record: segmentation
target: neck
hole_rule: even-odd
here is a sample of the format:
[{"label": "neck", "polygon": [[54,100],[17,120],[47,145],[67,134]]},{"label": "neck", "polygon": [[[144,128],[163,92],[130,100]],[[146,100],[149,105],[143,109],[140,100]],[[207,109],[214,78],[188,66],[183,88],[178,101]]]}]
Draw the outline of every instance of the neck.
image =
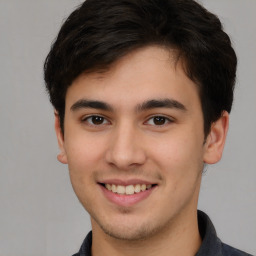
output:
[{"label": "neck", "polygon": [[169,255],[176,256],[192,256],[196,254],[201,244],[201,238],[199,233],[197,217],[197,211],[193,211],[188,213],[189,218],[183,216],[179,216],[175,221],[166,226],[165,230],[161,230],[155,235],[142,240],[134,241],[116,239],[104,233],[98,225],[92,221],[93,233],[92,256],[99,256],[103,255],[110,256],[117,256],[124,255],[122,256],[144,255],[153,256],[158,255],[165,256]]}]

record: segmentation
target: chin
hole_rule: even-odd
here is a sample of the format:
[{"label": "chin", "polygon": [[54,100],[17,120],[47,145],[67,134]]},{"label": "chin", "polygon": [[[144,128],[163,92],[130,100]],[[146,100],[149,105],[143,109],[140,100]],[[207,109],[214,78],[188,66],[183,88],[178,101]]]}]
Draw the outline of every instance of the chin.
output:
[{"label": "chin", "polygon": [[133,241],[138,241],[147,239],[154,236],[155,235],[160,232],[161,228],[162,230],[164,226],[163,227],[157,224],[155,228],[150,222],[151,221],[142,223],[141,220],[139,224],[135,222],[132,223],[124,220],[119,222],[117,221],[113,222],[110,224],[106,222],[102,223],[94,219],[97,225],[104,233],[112,238],[120,240]]},{"label": "chin", "polygon": [[127,228],[123,227],[115,228],[107,228],[101,227],[105,234],[106,234],[113,238],[120,240],[133,241],[137,241],[146,239],[149,237],[153,236],[153,235],[155,232],[155,230],[153,230],[147,227],[142,227],[137,227],[133,228],[129,227]]}]

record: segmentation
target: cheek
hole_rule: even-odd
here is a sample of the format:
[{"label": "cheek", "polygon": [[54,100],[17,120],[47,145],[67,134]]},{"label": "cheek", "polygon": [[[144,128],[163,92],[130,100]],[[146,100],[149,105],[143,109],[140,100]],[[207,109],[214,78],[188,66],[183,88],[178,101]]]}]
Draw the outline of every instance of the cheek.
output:
[{"label": "cheek", "polygon": [[164,138],[162,141],[160,140],[156,143],[153,149],[152,155],[157,154],[158,158],[162,158],[164,162],[169,160],[170,161],[176,163],[174,162],[179,162],[184,163],[186,160],[191,161],[189,160],[194,160],[195,156],[201,156],[203,147],[200,143],[198,139],[189,136],[185,136],[177,135],[175,136],[171,136],[168,138]]},{"label": "cheek", "polygon": [[66,150],[67,154],[68,164],[70,179],[73,189],[79,200],[85,207],[86,203],[90,198],[93,194],[92,192],[92,188],[95,184],[95,180],[93,175],[93,171],[96,168],[95,163],[97,163],[97,146],[94,144],[90,144],[87,140],[87,144],[78,135],[79,139],[73,137],[71,141],[66,141]]},{"label": "cheek", "polygon": [[194,143],[190,140],[188,144],[187,139],[183,140],[177,140],[173,139],[170,143],[166,143],[161,145],[156,148],[155,152],[157,152],[153,161],[157,166],[163,178],[162,194],[163,202],[169,202],[168,205],[173,205],[174,208],[170,207],[166,210],[167,212],[184,206],[189,202],[196,202],[198,188],[200,187],[200,180],[203,164],[200,151],[198,144]]},{"label": "cheek", "polygon": [[70,177],[72,185],[77,195],[81,194],[84,190],[88,189],[93,185],[95,180],[93,175],[94,175],[95,170],[100,170],[101,168],[102,159],[103,145],[100,145],[100,141],[95,140],[92,136],[88,137],[89,136],[81,135],[77,134],[76,136],[68,137],[73,139],[65,140],[65,147],[69,169]]},{"label": "cheek", "polygon": [[201,171],[203,164],[203,147],[200,143],[201,140],[194,136],[189,136],[187,131],[187,136],[184,136],[184,134],[176,134],[175,136],[171,136],[167,138],[160,143],[155,144],[154,150],[152,150],[151,154],[151,158],[158,166],[170,181],[174,183],[181,183],[192,179],[197,176],[199,171]]},{"label": "cheek", "polygon": [[68,164],[73,166],[76,165],[88,166],[89,165],[93,162],[94,163],[101,158],[103,150],[104,144],[104,142],[99,137],[91,135],[89,135],[85,133],[76,133],[75,135],[66,137],[70,139],[65,140],[65,148],[67,155],[68,160]]}]

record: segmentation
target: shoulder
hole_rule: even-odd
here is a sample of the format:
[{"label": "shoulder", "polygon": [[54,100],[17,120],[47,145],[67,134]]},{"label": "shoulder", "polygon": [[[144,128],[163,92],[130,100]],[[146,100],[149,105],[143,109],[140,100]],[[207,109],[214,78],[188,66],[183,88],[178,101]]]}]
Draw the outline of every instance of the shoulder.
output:
[{"label": "shoulder", "polygon": [[225,256],[252,256],[252,255],[237,249],[226,244],[222,243],[222,255]]},{"label": "shoulder", "polygon": [[90,231],[85,238],[82,244],[78,253],[71,255],[74,256],[91,256],[91,252],[92,238],[92,231]]},{"label": "shoulder", "polygon": [[200,234],[202,239],[202,243],[200,248],[196,256],[248,256],[252,256],[252,255],[237,249],[226,244],[221,241],[217,236],[217,234],[213,224],[208,216],[204,212],[200,211],[198,211],[198,223]]}]

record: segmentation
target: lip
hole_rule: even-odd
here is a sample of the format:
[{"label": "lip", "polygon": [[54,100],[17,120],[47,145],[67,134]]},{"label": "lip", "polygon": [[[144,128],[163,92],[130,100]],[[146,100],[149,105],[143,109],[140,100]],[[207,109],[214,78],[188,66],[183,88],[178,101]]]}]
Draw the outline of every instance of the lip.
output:
[{"label": "lip", "polygon": [[108,179],[106,180],[101,181],[98,183],[105,184],[109,184],[120,185],[124,186],[140,184],[151,185],[156,184],[156,183],[148,181],[147,181],[140,179],[131,179],[127,180],[115,179]]},{"label": "lip", "polygon": [[[123,195],[111,192],[102,185],[100,183],[99,186],[104,195],[107,199],[109,201],[114,204],[118,206],[125,207],[130,207],[135,205],[143,201],[148,198],[151,194],[157,187],[158,186],[154,186],[144,191],[130,195]],[[127,186],[127,185],[144,184],[148,185],[152,183],[136,180],[122,181],[122,182],[115,180],[111,180],[111,182],[109,181],[103,182],[106,184],[113,184]]]}]

